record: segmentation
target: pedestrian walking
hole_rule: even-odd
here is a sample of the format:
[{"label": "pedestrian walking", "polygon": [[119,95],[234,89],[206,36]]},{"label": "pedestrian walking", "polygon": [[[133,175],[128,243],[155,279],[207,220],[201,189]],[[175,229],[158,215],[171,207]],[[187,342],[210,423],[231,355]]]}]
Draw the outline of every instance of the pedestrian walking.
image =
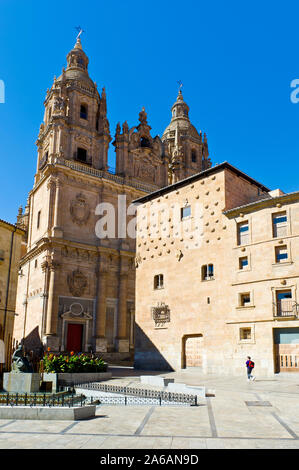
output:
[{"label": "pedestrian walking", "polygon": [[255,380],[255,376],[252,375],[252,371],[255,365],[253,361],[251,359],[248,355],[246,363],[247,373],[247,377],[248,381]]}]

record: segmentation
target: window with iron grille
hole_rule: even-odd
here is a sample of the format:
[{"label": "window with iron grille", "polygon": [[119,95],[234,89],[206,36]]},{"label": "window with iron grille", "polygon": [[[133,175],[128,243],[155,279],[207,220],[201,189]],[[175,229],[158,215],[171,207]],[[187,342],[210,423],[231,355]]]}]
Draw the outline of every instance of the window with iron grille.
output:
[{"label": "window with iron grille", "polygon": [[248,268],[248,257],[246,256],[244,257],[240,257],[239,260],[239,269],[242,270],[246,268],[247,266]]},{"label": "window with iron grille", "polygon": [[276,263],[280,263],[284,262],[288,260],[288,254],[287,247],[286,245],[282,245],[284,246],[275,247],[275,259]]},{"label": "window with iron grille", "polygon": [[272,219],[273,235],[274,238],[286,236],[287,234],[287,216],[286,212],[281,212],[272,215]]},{"label": "window with iron grille", "polygon": [[292,298],[292,292],[289,288],[288,290],[277,291],[276,294],[276,315],[279,316],[289,316],[294,314],[294,302]]},{"label": "window with iron grille", "polygon": [[238,245],[242,245],[250,243],[249,242],[249,224],[247,220],[246,222],[238,223],[237,227],[237,231]]}]

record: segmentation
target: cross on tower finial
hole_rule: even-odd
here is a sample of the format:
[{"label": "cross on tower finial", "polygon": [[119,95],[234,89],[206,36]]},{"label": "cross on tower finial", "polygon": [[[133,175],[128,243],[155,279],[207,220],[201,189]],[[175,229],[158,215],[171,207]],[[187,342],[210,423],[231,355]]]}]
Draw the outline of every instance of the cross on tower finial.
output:
[{"label": "cross on tower finial", "polygon": [[180,93],[182,86],[183,88],[183,82],[182,84],[181,80],[178,80],[177,82],[179,86],[179,91]]},{"label": "cross on tower finial", "polygon": [[80,27],[82,26],[79,26],[75,27],[75,29],[78,33],[76,40],[77,38],[77,40],[80,39],[80,35],[81,36],[83,32],[86,32]]}]

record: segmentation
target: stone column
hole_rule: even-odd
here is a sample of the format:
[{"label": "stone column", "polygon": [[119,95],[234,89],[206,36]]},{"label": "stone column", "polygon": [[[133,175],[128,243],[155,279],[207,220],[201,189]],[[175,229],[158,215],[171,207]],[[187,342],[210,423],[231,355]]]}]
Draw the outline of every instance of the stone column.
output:
[{"label": "stone column", "polygon": [[47,306],[48,300],[49,278],[49,273],[50,269],[49,268],[49,264],[46,256],[44,261],[41,263],[42,272],[44,275],[44,288],[42,296],[43,298],[42,317],[42,321],[41,330],[40,332],[42,338],[45,334],[46,328]]},{"label": "stone column", "polygon": [[63,236],[63,232],[61,226],[60,228],[60,223],[61,217],[60,219],[60,214],[62,210],[61,203],[61,190],[62,186],[61,182],[57,179],[56,180],[56,188],[55,199],[54,220],[54,224],[52,234],[52,236],[62,238]]},{"label": "stone column", "polygon": [[108,272],[106,264],[106,259],[102,254],[100,261],[97,274],[98,278],[97,289],[96,319],[95,344],[96,348],[96,352],[107,352],[106,326],[106,296],[107,282]]},{"label": "stone column", "polygon": [[46,328],[46,341],[47,345],[54,351],[58,351],[59,347],[59,338],[55,336],[57,335],[58,313],[58,286],[59,282],[58,275],[58,263],[51,261],[49,264],[49,280],[48,303],[47,307]]},{"label": "stone column", "polygon": [[53,215],[54,207],[55,203],[56,191],[55,181],[51,178],[50,178],[47,183],[47,188],[49,193],[48,206],[48,226],[47,228],[48,236],[51,236],[52,229],[53,223]]},{"label": "stone column", "polygon": [[127,291],[128,277],[127,273],[121,273],[120,276],[119,292],[118,325],[118,335],[116,339],[116,342],[119,352],[129,352],[129,339],[127,336]]}]

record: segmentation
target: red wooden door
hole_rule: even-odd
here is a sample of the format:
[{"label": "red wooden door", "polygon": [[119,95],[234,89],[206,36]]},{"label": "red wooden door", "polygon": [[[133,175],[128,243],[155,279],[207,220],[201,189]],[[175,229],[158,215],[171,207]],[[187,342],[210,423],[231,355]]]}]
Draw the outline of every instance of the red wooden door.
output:
[{"label": "red wooden door", "polygon": [[82,350],[82,343],[83,325],[81,324],[74,324],[70,323],[68,324],[67,337],[67,351],[81,352]]}]

